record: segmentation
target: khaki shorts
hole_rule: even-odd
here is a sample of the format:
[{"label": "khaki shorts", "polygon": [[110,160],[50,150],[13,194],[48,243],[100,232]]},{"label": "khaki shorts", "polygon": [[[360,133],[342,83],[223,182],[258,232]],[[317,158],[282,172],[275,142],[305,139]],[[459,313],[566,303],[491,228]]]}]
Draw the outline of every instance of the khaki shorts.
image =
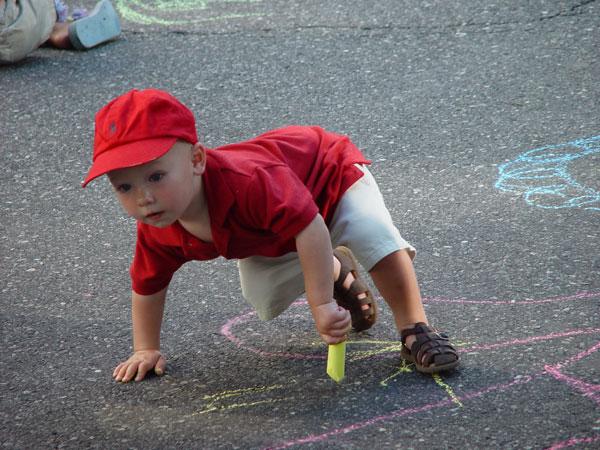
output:
[{"label": "khaki shorts", "polygon": [[47,41],[51,33],[57,18],[56,11],[53,0],[6,0],[6,5],[4,11],[0,13],[0,63],[10,63],[18,61]]},{"label": "khaki shorts", "polygon": [[[403,239],[393,223],[375,179],[365,166],[357,165],[365,174],[346,191],[339,203],[329,226],[331,241],[334,248],[342,244],[351,249],[359,262],[366,270],[370,270],[374,265],[386,256],[398,250],[406,249],[413,259],[416,253],[415,249]],[[247,301],[255,308],[259,317],[263,320],[269,320],[278,316],[297,298],[305,292],[303,273],[297,253],[293,252],[276,258],[256,256],[238,260],[242,292]]]}]

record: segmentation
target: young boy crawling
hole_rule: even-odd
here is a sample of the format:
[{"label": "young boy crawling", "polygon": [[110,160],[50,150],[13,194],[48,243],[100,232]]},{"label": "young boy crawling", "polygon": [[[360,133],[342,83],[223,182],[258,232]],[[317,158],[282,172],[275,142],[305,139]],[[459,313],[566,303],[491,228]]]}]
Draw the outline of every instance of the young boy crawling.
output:
[{"label": "young boy crawling", "polygon": [[328,345],[346,340],[350,327],[358,331],[370,328],[377,319],[377,302],[359,276],[356,258],[368,270],[379,292],[390,306],[403,343],[402,358],[414,363],[419,372],[434,373],[458,366],[459,356],[447,339],[428,326],[412,262],[415,251],[396,230],[375,181],[365,165],[370,163],[348,138],[313,127],[292,126],[271,131],[248,141],[209,149],[198,143],[194,114],[170,94],[159,90],[133,90],[111,101],[97,113],[92,166],[82,186],[106,173],[124,210],[138,221],[136,250],[131,268],[132,288],[133,354],[114,369],[113,377],[118,381],[142,380],[150,370],[161,376],[167,363],[160,351],[160,331],[167,289],[174,272],[187,261],[212,259],[220,256],[239,259],[239,269],[243,296],[253,305],[262,321],[271,319],[282,313],[304,291],[319,335]]}]

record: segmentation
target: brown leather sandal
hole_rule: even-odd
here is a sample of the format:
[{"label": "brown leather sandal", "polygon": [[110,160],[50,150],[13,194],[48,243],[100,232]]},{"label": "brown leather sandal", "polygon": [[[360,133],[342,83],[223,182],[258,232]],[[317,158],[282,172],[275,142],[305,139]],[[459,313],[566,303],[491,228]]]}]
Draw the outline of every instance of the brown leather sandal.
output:
[{"label": "brown leather sandal", "polygon": [[[370,328],[375,324],[377,317],[377,306],[375,300],[367,286],[360,277],[358,271],[358,264],[350,249],[343,246],[339,246],[333,251],[334,256],[340,261],[341,265],[340,273],[338,279],[334,283],[334,292],[333,296],[338,305],[348,310],[351,314],[352,326],[356,331],[362,331]],[[355,279],[352,283],[349,289],[344,287],[343,283],[349,273],[351,273]],[[358,298],[359,294],[366,294],[366,298]],[[369,307],[363,310],[363,305],[368,305]]]},{"label": "brown leather sandal", "polygon": [[[417,371],[425,373],[435,373],[450,370],[459,365],[459,356],[454,347],[450,344],[448,336],[446,334],[438,332],[428,325],[422,322],[418,322],[413,328],[402,330],[401,335],[401,341],[403,345],[401,351],[401,357],[406,360],[415,364]],[[409,350],[406,345],[406,337],[413,335],[417,338]]]}]

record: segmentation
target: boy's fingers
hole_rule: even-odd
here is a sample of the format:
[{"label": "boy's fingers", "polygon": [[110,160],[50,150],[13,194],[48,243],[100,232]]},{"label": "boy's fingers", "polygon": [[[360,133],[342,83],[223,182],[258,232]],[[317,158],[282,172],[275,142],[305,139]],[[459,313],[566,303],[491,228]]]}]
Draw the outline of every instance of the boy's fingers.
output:
[{"label": "boy's fingers", "polygon": [[151,367],[152,365],[146,361],[142,361],[138,366],[137,371],[137,375],[135,379],[135,381],[141,381],[145,376],[147,372]]},{"label": "boy's fingers", "polygon": [[344,328],[349,329],[351,326],[351,317],[349,313],[347,313],[346,317],[341,321],[343,325]]},{"label": "boy's fingers", "polygon": [[133,363],[128,366],[122,381],[125,382],[131,381],[137,372],[139,363],[135,362],[136,363]]},{"label": "boy's fingers", "polygon": [[336,337],[329,335],[322,335],[324,342],[329,345],[336,344],[337,344],[346,340],[346,336],[344,335],[340,337]]},{"label": "boy's fingers", "polygon": [[348,311],[345,309],[338,306],[334,312],[333,313],[337,320],[340,320],[348,314]]},{"label": "boy's fingers", "polygon": [[332,344],[336,343],[334,338],[330,336],[325,334],[321,334],[321,337],[323,341],[327,344]]},{"label": "boy's fingers", "polygon": [[125,363],[121,363],[123,364],[120,364],[120,367],[115,378],[117,381],[121,381],[122,379],[125,375],[127,369],[127,365]]},{"label": "boy's fingers", "polygon": [[343,328],[331,329],[328,331],[328,335],[332,337],[337,338],[345,336],[347,332],[348,331],[346,327]]},{"label": "boy's fingers", "polygon": [[342,310],[338,315],[337,319],[336,324],[338,323],[343,324],[341,323],[347,324],[351,322],[351,318],[350,313],[346,310]]},{"label": "boy's fingers", "polygon": [[154,369],[156,375],[161,376],[164,374],[166,367],[166,362],[165,358],[161,356],[158,361]]},{"label": "boy's fingers", "polygon": [[346,317],[341,320],[337,321],[336,322],[332,324],[331,328],[337,330],[341,330],[345,332],[349,331],[349,330],[351,326],[351,319],[350,317]]},{"label": "boy's fingers", "polygon": [[347,337],[347,333],[340,333],[342,334],[334,333],[320,333],[321,337],[324,342],[328,344],[336,344],[347,340],[348,336]]},{"label": "boy's fingers", "polygon": [[113,378],[115,378],[118,374],[123,364],[124,363],[121,363],[117,365],[113,371]]}]

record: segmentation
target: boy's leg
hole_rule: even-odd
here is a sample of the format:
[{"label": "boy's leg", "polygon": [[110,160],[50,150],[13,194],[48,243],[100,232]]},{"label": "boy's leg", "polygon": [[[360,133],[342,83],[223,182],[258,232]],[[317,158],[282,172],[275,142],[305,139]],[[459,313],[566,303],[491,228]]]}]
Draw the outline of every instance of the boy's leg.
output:
[{"label": "boy's leg", "polygon": [[270,257],[254,256],[238,260],[241,287],[244,298],[253,306],[261,320],[270,320],[276,317],[291,305],[304,291],[304,281],[302,269],[297,253],[289,253],[280,257]]},{"label": "boy's leg", "polygon": [[[350,248],[363,267],[370,271],[371,276],[375,275],[376,286],[393,311],[399,331],[420,321],[426,322],[425,313],[421,303],[421,299],[411,259],[416,253],[414,248],[402,238],[392,221],[376,182],[371,173],[363,166],[358,166],[365,174],[344,195],[337,207],[330,226],[333,246],[342,245]],[[398,277],[406,278],[407,282],[400,283]],[[405,298],[411,298],[410,302],[406,303]]]},{"label": "boy's leg", "polygon": [[[267,257],[255,256],[239,260],[238,265],[243,296],[255,309],[262,320],[271,320],[280,314],[296,299],[304,293],[304,279],[301,265],[297,253],[290,253],[279,257]],[[340,262],[332,254],[332,270],[334,282],[337,282],[340,276],[341,268]],[[341,281],[345,288],[349,289],[355,279],[351,272]],[[356,296],[360,299],[366,297],[366,293],[360,293]],[[364,305],[362,309],[368,309],[369,305]]]},{"label": "boy's leg", "polygon": [[418,369],[423,372],[444,370],[456,366],[458,359],[457,353],[444,336],[439,334],[429,327],[412,262],[416,252],[400,235],[393,223],[376,182],[366,167],[359,167],[365,175],[345,193],[335,212],[331,228],[333,245],[344,245],[350,248],[360,262],[369,272],[379,291],[392,310],[396,325],[405,344],[403,355],[410,360],[415,360]]},{"label": "boy's leg", "polygon": [[[406,250],[399,250],[388,255],[378,262],[369,272],[377,288],[392,311],[397,328],[401,331],[411,327],[418,322],[428,323],[423,305],[415,271],[410,257]],[[410,347],[415,340],[415,336],[409,336],[406,343]]]}]

